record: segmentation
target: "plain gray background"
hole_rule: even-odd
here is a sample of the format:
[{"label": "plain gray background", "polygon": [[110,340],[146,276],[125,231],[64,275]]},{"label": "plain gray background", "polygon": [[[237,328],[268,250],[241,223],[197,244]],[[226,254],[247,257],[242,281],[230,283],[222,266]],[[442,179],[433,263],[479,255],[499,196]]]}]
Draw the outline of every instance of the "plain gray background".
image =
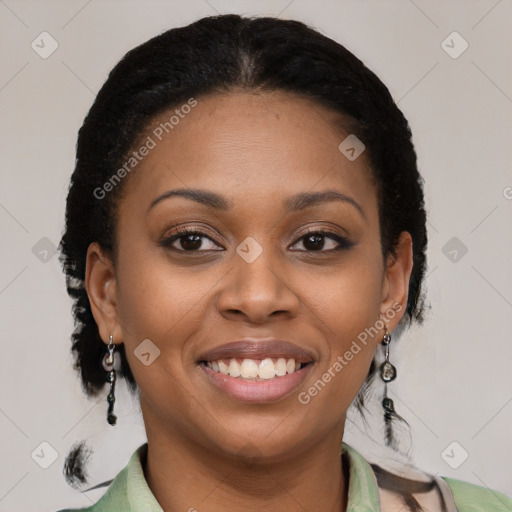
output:
[{"label": "plain gray background", "polygon": [[[192,0],[188,2],[88,0],[46,1],[0,0],[1,66],[0,90],[1,148],[0,219],[2,242],[0,248],[1,367],[0,398],[1,461],[0,511],[48,511],[63,507],[91,505],[106,489],[81,495],[65,483],[62,474],[63,459],[75,440],[88,439],[95,452],[90,467],[90,486],[114,477],[145,438],[139,407],[120,382],[117,388],[118,427],[106,423],[106,392],[96,400],[86,400],[73,369],[69,348],[73,322],[59,261],[52,251],[62,233],[66,192],[73,167],[77,132],[107,74],[127,50],[170,28],[185,25],[203,16],[230,12],[300,19],[346,46],[382,78],[410,122],[423,176],[429,220],[428,274],[425,283],[432,308],[423,327],[409,330],[391,349],[391,357],[399,376],[388,388],[398,410],[410,422],[416,465],[432,473],[464,480],[512,495],[512,388],[511,384],[512,266],[511,83],[511,1],[303,1],[248,1]],[[373,441],[349,422],[344,440],[369,457]],[[51,48],[49,37],[40,33],[48,32],[59,47],[45,59],[31,47],[44,36],[46,49]],[[381,431],[370,435],[379,442]]]}]

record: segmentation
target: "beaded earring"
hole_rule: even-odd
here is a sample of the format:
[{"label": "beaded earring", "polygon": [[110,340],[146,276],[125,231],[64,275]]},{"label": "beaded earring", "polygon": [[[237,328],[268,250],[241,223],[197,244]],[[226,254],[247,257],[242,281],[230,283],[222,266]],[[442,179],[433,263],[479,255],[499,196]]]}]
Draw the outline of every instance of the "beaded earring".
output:
[{"label": "beaded earring", "polygon": [[110,334],[106,355],[105,353],[102,363],[103,367],[107,373],[106,382],[110,382],[110,389],[107,398],[108,405],[107,420],[110,425],[116,425],[117,417],[113,413],[115,398],[115,390],[116,372],[114,368],[114,351],[115,345],[113,341],[113,335]]},{"label": "beaded earring", "polygon": [[387,384],[395,379],[397,375],[396,368],[389,362],[389,345],[391,340],[391,336],[386,326],[384,335],[382,341],[382,343],[385,349],[385,360],[380,367],[380,374],[381,378],[384,382],[384,396],[382,401],[382,405],[384,410],[384,417],[386,433],[386,444],[389,445],[394,444],[392,428],[392,418],[395,413],[393,400],[387,396]]}]

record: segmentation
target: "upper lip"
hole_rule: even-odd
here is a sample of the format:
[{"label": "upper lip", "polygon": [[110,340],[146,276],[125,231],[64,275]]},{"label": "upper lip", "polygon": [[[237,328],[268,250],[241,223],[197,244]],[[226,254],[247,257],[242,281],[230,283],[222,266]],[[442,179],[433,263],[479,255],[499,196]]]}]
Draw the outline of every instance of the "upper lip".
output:
[{"label": "upper lip", "polygon": [[201,354],[198,361],[212,361],[231,358],[252,359],[277,358],[281,357],[286,358],[293,358],[296,362],[307,363],[315,360],[314,355],[308,350],[285,340],[275,339],[246,339],[231,342],[221,345],[206,351]]}]

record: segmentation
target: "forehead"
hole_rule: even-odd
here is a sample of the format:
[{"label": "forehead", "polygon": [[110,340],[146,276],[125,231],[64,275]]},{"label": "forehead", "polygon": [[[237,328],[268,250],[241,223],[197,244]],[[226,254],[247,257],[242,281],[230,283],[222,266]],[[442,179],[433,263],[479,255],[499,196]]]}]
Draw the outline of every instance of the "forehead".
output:
[{"label": "forehead", "polygon": [[281,194],[287,196],[302,192],[336,187],[341,192],[358,196],[361,201],[374,202],[375,197],[368,158],[364,152],[353,161],[338,149],[340,145],[351,133],[341,116],[309,99],[281,92],[248,93],[242,91],[196,98],[194,107],[184,108],[186,102],[162,113],[153,119],[133,149],[146,145],[152,147],[137,164],[127,181],[125,194],[126,202],[149,205],[154,198],[170,188],[183,187],[205,188],[230,197],[237,197],[245,203],[250,199],[272,201]]}]

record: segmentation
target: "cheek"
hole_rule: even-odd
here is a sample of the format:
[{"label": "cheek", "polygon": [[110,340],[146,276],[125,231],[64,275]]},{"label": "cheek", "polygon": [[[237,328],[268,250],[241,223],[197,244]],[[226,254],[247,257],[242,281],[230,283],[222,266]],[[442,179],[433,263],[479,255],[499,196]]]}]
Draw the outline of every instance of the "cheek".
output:
[{"label": "cheek", "polygon": [[309,291],[310,296],[315,302],[314,308],[322,334],[325,338],[327,349],[324,354],[325,358],[320,362],[319,373],[328,388],[325,403],[337,403],[341,406],[348,407],[364,382],[376,348],[380,340],[381,322],[379,323],[382,285],[382,266],[379,259],[366,259],[362,256],[354,258],[349,265],[320,280],[315,280],[316,286]]},{"label": "cheek", "polygon": [[213,267],[202,270],[173,266],[163,257],[152,257],[149,253],[137,253],[132,251],[119,258],[118,266],[118,281],[122,285],[118,287],[118,310],[129,362],[136,378],[140,364],[134,358],[134,352],[143,340],[149,339],[159,348],[161,357],[159,364],[165,359],[165,364],[179,379],[182,372],[183,358],[187,345],[194,333],[204,322],[204,301],[208,298],[208,293],[221,277],[220,270]]},{"label": "cheek", "polygon": [[348,338],[355,338],[367,328],[373,325],[379,319],[382,296],[382,283],[383,271],[382,262],[377,258],[366,258],[363,253],[354,254],[344,267],[335,268],[321,280],[315,280],[317,284],[309,294],[317,303],[316,309],[322,312],[321,317],[327,326],[331,328],[330,334],[335,336],[335,346],[341,352]]}]

